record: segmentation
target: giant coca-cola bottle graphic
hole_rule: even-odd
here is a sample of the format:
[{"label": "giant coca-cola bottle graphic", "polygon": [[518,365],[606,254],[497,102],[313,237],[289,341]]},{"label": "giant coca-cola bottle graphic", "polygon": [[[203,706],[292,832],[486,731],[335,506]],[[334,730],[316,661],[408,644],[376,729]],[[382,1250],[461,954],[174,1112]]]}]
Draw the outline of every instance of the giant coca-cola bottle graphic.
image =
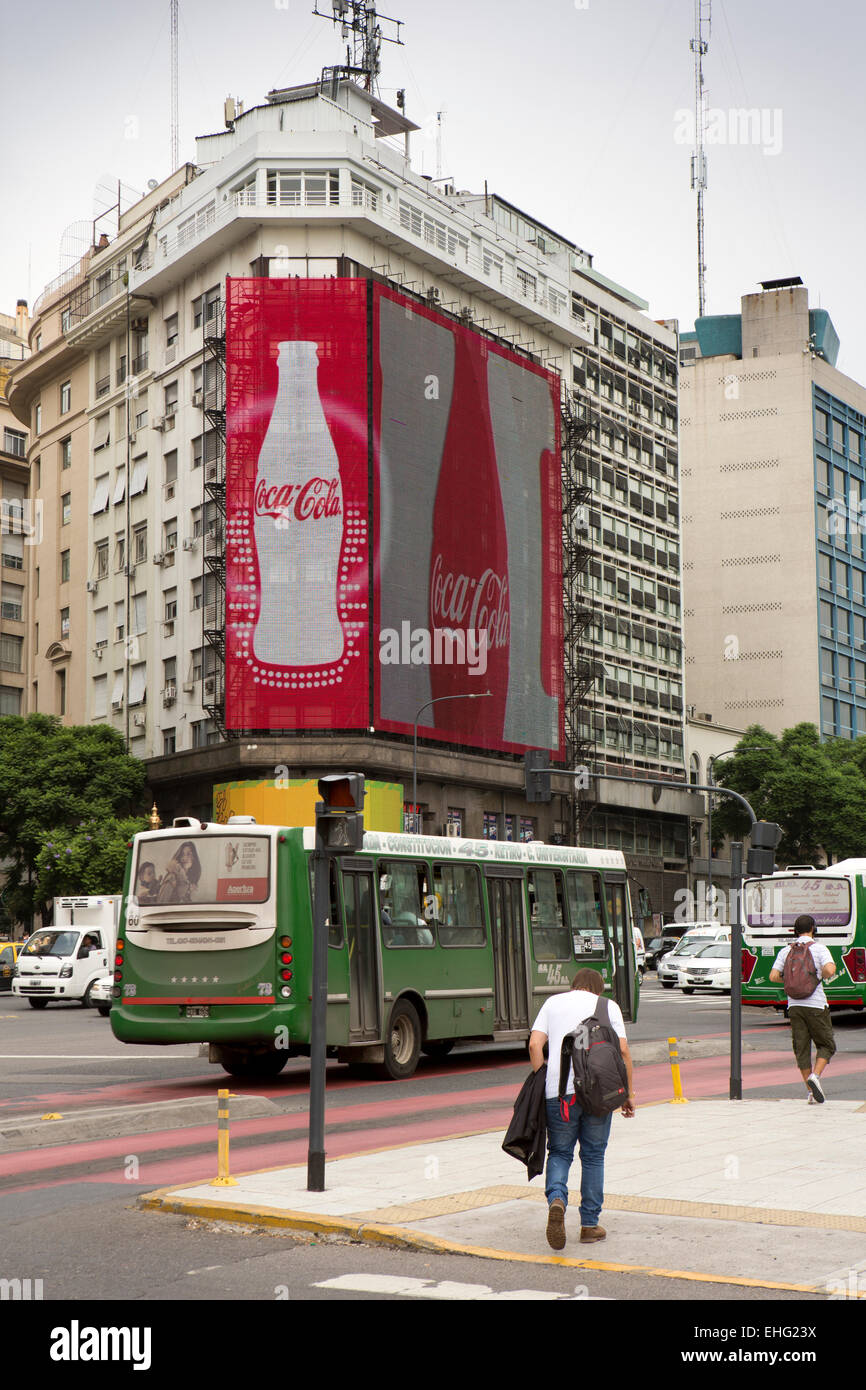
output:
[{"label": "giant coca-cola bottle graphic", "polygon": [[507,693],[509,657],[509,601],[507,540],[490,422],[485,361],[481,341],[456,328],[454,387],[433,518],[429,604],[432,645],[431,689],[433,698],[491,692],[482,702],[450,700],[435,707],[425,718],[440,729],[451,729],[471,741],[496,743],[501,737]]},{"label": "giant coca-cola bottle graphic", "polygon": [[259,574],[259,612],[252,640],[256,660],[279,666],[317,666],[341,660],[344,649],[344,632],[339,618],[337,584],[344,523],[344,512],[338,459],[318,391],[318,358],[316,341],[288,341],[279,343],[277,393],[271,418],[259,455],[254,494],[254,532]]}]

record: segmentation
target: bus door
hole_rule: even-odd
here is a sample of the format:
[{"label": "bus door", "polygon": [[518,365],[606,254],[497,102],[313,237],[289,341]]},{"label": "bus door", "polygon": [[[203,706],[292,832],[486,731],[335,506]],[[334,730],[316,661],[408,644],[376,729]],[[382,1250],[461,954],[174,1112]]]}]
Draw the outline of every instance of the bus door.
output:
[{"label": "bus door", "polygon": [[361,860],[341,862],[346,940],[349,962],[349,1042],[378,1041],[381,1035],[378,976],[378,936],[376,925],[373,866],[367,862]]},{"label": "bus door", "polygon": [[613,979],[613,995],[626,1021],[634,1020],[635,1014],[635,981],[634,948],[625,877],[605,874],[605,897]]},{"label": "bus door", "polygon": [[495,1009],[495,1031],[526,1031],[529,1027],[529,1019],[523,881],[523,871],[489,865],[485,870],[487,892],[490,909],[494,963]]}]

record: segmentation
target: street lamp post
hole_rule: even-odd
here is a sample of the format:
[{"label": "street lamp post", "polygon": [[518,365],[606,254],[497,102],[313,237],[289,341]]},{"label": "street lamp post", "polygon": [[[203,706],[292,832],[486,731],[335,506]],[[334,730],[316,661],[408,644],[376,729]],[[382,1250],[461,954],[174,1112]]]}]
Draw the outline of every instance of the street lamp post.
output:
[{"label": "street lamp post", "polygon": [[414,722],[413,745],[413,792],[412,797],[413,819],[417,813],[417,748],[418,726],[419,717],[423,711],[433,705],[447,700],[462,699],[474,699],[492,696],[493,692],[489,691],[477,692],[438,697],[425,703],[417,710]]},{"label": "street lamp post", "polygon": [[[706,900],[708,915],[711,911],[713,890],[712,873],[712,820],[713,794],[712,789],[708,795],[708,836],[707,859],[707,881]],[[719,760],[735,754],[739,750],[735,748],[721,753],[709,756],[707,766],[707,780],[710,787],[714,786],[713,765]],[[773,751],[769,746],[755,746],[751,746],[741,751]]]}]

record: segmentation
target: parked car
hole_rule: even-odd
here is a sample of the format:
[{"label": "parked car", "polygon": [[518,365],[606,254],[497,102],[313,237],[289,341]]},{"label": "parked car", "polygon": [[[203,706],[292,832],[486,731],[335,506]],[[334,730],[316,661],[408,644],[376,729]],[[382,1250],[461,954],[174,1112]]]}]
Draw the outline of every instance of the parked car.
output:
[{"label": "parked car", "polygon": [[16,966],[18,952],[20,948],[18,943],[3,943],[0,947],[0,992],[6,992],[11,991],[13,978]]},{"label": "parked car", "polygon": [[660,959],[675,947],[680,937],[676,936],[665,935],[652,938],[646,948],[646,969],[657,969]]},{"label": "parked car", "polygon": [[93,985],[90,992],[90,1004],[97,1009],[101,1016],[107,1017],[110,1012],[112,1000],[113,978],[111,974],[106,974],[98,979]]},{"label": "parked car", "polygon": [[681,972],[681,987],[684,994],[693,994],[697,988],[727,994],[731,993],[731,947],[729,943],[717,942],[701,947],[697,952],[690,956]]}]

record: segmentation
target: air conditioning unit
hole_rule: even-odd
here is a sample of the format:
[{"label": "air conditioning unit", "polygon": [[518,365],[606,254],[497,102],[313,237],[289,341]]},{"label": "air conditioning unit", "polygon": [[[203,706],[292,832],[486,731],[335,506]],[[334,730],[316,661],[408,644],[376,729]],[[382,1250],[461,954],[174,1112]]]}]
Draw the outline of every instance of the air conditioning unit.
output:
[{"label": "air conditioning unit", "polygon": [[197,544],[197,537],[189,537],[183,539],[182,546],[183,551],[190,551],[194,550]]},{"label": "air conditioning unit", "polygon": [[86,589],[88,593],[92,593],[94,594],[98,592],[99,584],[97,580],[88,580],[86,584]]},{"label": "air conditioning unit", "polygon": [[98,644],[94,649],[94,657],[98,660],[103,660],[103,648]]},{"label": "air conditioning unit", "polygon": [[449,823],[446,827],[446,835],[450,838],[460,838],[460,828],[457,824]]},{"label": "air conditioning unit", "polygon": [[174,636],[174,626],[175,628],[174,620],[166,620],[163,625],[164,636],[167,638]]},{"label": "air conditioning unit", "polygon": [[172,344],[166,347],[164,360],[167,365],[175,361],[176,354],[176,344]]},{"label": "air conditioning unit", "polygon": [[163,705],[166,706],[172,705],[176,699],[176,686],[173,684],[168,684],[163,691]]},{"label": "air conditioning unit", "polygon": [[188,694],[192,694],[195,690],[195,681],[191,680],[183,683],[183,689],[184,693]]},{"label": "air conditioning unit", "polygon": [[141,713],[137,713],[133,715],[132,723],[135,727],[146,727],[146,715]]},{"label": "air conditioning unit", "polygon": [[176,489],[176,483],[173,481],[165,484],[165,496],[166,500],[170,500],[174,498]]},{"label": "air conditioning unit", "polygon": [[112,701],[112,711],[118,711],[122,710],[123,706],[123,697]]},{"label": "air conditioning unit", "polygon": [[203,393],[201,389],[194,391],[192,397],[192,403],[194,407],[200,407],[202,402]]},{"label": "air conditioning unit", "polygon": [[153,555],[152,559],[154,564],[158,566],[162,566],[165,561],[165,554],[162,552],[158,552]]}]

